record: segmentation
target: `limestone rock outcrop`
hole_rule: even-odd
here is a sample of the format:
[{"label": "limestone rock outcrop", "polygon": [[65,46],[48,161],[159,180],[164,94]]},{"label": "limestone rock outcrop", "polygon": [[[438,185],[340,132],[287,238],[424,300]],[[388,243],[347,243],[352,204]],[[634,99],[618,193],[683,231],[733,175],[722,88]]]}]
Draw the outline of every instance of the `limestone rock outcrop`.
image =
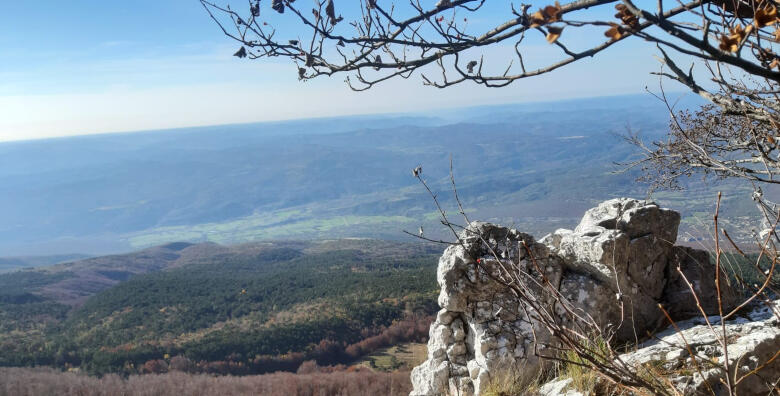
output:
[{"label": "limestone rock outcrop", "polygon": [[[722,369],[725,358],[718,339],[722,335],[719,316],[710,318],[710,324],[715,327],[716,333],[706,324],[703,316],[676,323],[681,333],[673,328],[669,328],[659,333],[651,340],[639,345],[636,351],[621,356],[622,360],[633,366],[648,364],[663,372],[668,373],[668,378],[683,395],[711,395],[709,388],[718,396],[728,394]],[[780,358],[772,359],[780,350],[780,299],[771,303],[763,304],[749,312],[725,323],[728,343],[729,376],[738,380],[737,393],[742,396],[761,396],[776,394],[780,373]],[[693,367],[691,356],[682,337],[688,342],[700,367],[700,372]]]},{"label": "limestone rock outcrop", "polygon": [[[499,269],[492,265],[490,273],[475,266],[477,259],[490,263],[493,257],[482,240],[488,242],[498,256],[510,256],[519,265],[527,267],[538,264],[554,284],[559,284],[564,266],[561,258],[555,256],[547,246],[536,242],[530,235],[490,224],[474,222],[462,236],[463,246],[452,246],[445,251],[439,262],[437,277],[441,290],[438,300],[441,309],[435,322],[431,325],[428,347],[428,360],[413,370],[412,375],[415,395],[472,394],[481,390],[490,378],[490,372],[520,362],[529,370],[540,364],[534,352],[534,330],[540,335],[545,334],[544,329],[524,311],[518,299],[503,286],[491,279]],[[531,264],[531,254],[535,260]],[[545,295],[538,291],[540,297]]]},{"label": "limestone rock outcrop", "polygon": [[[620,356],[621,361],[633,367],[651,367],[655,372],[662,373],[681,395],[709,395],[724,396],[728,394],[723,362],[726,358],[718,338],[722,337],[722,329],[719,317],[709,317],[712,330],[702,316],[676,323],[678,329],[670,327],[656,334],[654,338],[636,346],[636,350]],[[769,303],[759,305],[735,318],[726,321],[725,328],[729,340],[728,347],[729,376],[739,382],[737,386],[737,394],[744,396],[764,396],[776,394],[778,381],[780,381],[780,359],[773,357],[780,352],[780,299]],[[570,378],[556,378],[541,386],[537,396],[584,396],[584,394],[572,388]],[[694,366],[690,351],[693,351],[699,370]]]},{"label": "limestone rock outcrop", "polygon": [[[675,246],[680,214],[647,201],[622,198],[607,201],[587,211],[575,230],[559,230],[537,241],[530,235],[493,224],[474,222],[461,234],[461,242],[446,249],[439,262],[437,276],[441,290],[438,300],[441,309],[430,329],[427,360],[412,371],[413,395],[470,395],[483,393],[493,372],[510,367],[535,373],[543,363],[537,356],[546,346],[555,344],[552,337],[528,304],[499,282],[509,265],[525,274],[523,292],[531,296],[532,303],[552,312],[557,322],[577,326],[575,314],[588,317],[618,342],[631,342],[662,325],[664,316],[657,306],[661,302],[678,320],[699,311],[689,289],[681,279],[678,267],[693,284],[708,314],[715,314],[713,269],[706,252]],[[724,292],[724,302],[727,307],[734,305],[733,292]]]}]

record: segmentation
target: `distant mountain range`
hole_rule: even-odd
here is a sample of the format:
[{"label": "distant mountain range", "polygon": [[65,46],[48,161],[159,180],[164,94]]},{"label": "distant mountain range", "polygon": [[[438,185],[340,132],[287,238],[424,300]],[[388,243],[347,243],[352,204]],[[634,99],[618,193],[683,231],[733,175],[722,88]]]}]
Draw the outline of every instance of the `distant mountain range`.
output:
[{"label": "distant mountain range", "polygon": [[61,255],[29,256],[9,257],[0,257],[0,273],[8,272],[22,268],[46,266],[61,263],[68,262],[89,257],[87,255],[79,254],[63,254]]},{"label": "distant mountain range", "polygon": [[[449,160],[452,155],[459,192],[472,217],[513,225],[538,235],[560,227],[572,227],[585,209],[602,200],[618,196],[645,197],[647,187],[634,183],[635,173],[614,174],[616,162],[626,161],[637,153],[617,135],[630,128],[656,140],[666,132],[668,116],[664,105],[648,95],[544,103],[478,107],[427,114],[366,116],[196,128],[4,143],[0,145],[0,257],[64,254],[110,254],[178,241],[229,244],[265,240],[359,237],[405,239],[402,229],[416,230],[422,224],[431,236],[444,236],[431,200],[411,175],[411,168],[422,164],[424,176],[450,209],[453,204],[449,191]],[[707,221],[717,186],[692,179],[687,193],[661,193],[654,198],[684,213],[685,222],[693,231]],[[725,205],[732,214],[746,217],[752,207],[743,187],[728,184]]]}]

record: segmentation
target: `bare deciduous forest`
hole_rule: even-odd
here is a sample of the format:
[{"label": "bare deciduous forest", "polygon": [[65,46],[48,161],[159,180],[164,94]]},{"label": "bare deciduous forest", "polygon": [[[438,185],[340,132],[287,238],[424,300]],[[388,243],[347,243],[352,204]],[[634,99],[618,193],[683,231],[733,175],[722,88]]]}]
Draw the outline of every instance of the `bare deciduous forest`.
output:
[{"label": "bare deciduous forest", "polygon": [[60,395],[65,396],[97,396],[134,395],[154,396],[175,395],[252,395],[373,396],[381,395],[394,396],[408,395],[411,388],[408,372],[401,371],[389,373],[376,372],[366,369],[321,373],[296,374],[287,372],[252,376],[214,376],[173,372],[164,374],[132,375],[126,378],[111,374],[98,378],[80,374],[66,373],[51,369],[0,368],[0,396]]}]

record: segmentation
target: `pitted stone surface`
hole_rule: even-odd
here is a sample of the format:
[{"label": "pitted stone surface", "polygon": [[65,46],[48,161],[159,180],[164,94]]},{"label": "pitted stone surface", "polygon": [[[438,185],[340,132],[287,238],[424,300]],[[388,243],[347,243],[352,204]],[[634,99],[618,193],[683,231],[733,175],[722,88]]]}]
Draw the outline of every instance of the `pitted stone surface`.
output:
[{"label": "pitted stone surface", "polygon": [[[687,340],[701,367],[701,373],[691,369],[692,375],[671,374],[670,379],[683,395],[711,395],[707,383],[717,396],[726,396],[728,392],[722,381],[725,381],[723,371],[710,362],[717,362],[722,365],[725,358],[718,340],[722,336],[719,317],[712,318],[711,323],[717,330],[714,334],[702,317],[676,323],[681,330],[681,334],[671,327],[656,335],[655,339],[640,345],[637,351],[622,355],[622,360],[632,365],[649,364],[661,367],[671,373],[679,372],[682,367],[692,368],[692,360],[682,337]],[[732,320],[727,320],[725,326],[729,341],[728,348],[730,377],[739,379],[745,374],[759,368],[755,375],[745,376],[738,386],[737,390],[739,395],[748,396],[770,395],[780,379],[780,359],[770,360],[780,349],[780,299],[768,304],[762,305],[743,315]]]},{"label": "pitted stone surface", "polygon": [[[493,254],[476,235],[480,235],[494,247],[496,256],[520,265],[529,273],[541,279],[540,271],[558,287],[563,271],[562,259],[552,255],[548,247],[538,243],[529,235],[487,223],[473,223],[463,235],[464,246],[450,246],[440,259],[437,276],[441,291],[438,302],[442,309],[431,328],[431,337],[428,344],[428,360],[422,365],[415,368],[412,375],[415,395],[440,395],[448,393],[466,395],[481,392],[489,381],[490,372],[521,359],[528,365],[539,364],[534,355],[531,328],[536,325],[538,331],[543,334],[535,320],[529,319],[516,298],[491,278],[499,275],[500,267]],[[429,370],[438,370],[444,362],[450,363],[448,381],[441,381],[441,371],[429,374]],[[533,253],[533,262],[525,249],[525,245]],[[475,263],[478,259],[483,263],[480,267]]]},{"label": "pitted stone surface", "polygon": [[[720,321],[716,316],[709,319],[716,330],[714,334],[702,317],[676,322],[680,332],[670,327],[656,334],[654,338],[637,346],[637,350],[620,356],[620,360],[625,364],[635,367],[650,366],[656,373],[663,373],[681,396],[727,396],[728,392],[725,386],[724,370],[716,367],[713,362],[723,363],[724,355],[718,339],[722,337]],[[730,373],[731,378],[743,378],[738,385],[737,394],[747,396],[764,396],[777,394],[775,387],[780,378],[780,360],[770,361],[780,349],[780,299],[767,304],[754,304],[751,309],[735,318],[725,321],[729,342],[728,346]],[[571,389],[571,378],[556,378],[541,386],[538,396],[584,396],[581,392]],[[683,338],[687,341],[700,367],[700,372],[695,370],[690,354]],[[754,370],[756,375],[743,376]]]},{"label": "pitted stone surface", "polygon": [[[678,318],[691,313],[690,291],[683,290],[677,266],[687,277],[697,279],[700,288],[705,291],[713,282],[707,283],[706,275],[714,272],[708,258],[695,250],[673,246],[681,216],[676,212],[658,207],[655,203],[626,198],[607,201],[588,211],[575,230],[558,230],[537,242],[531,235],[488,223],[474,222],[461,234],[462,245],[453,245],[446,249],[439,261],[437,277],[441,290],[438,300],[441,310],[431,327],[427,361],[412,371],[413,395],[480,394],[488,384],[491,374],[504,367],[521,367],[525,370],[537,371],[542,363],[536,353],[552,338],[530,310],[496,280],[509,263],[528,275],[527,291],[562,323],[573,320],[564,307],[590,316],[604,329],[614,334],[616,342],[634,341],[637,335],[657,330],[663,318],[657,304],[662,303]],[[543,279],[568,302],[560,307]],[[714,313],[713,301],[702,302],[710,315]],[[704,293],[710,300],[714,295]]]},{"label": "pitted stone surface", "polygon": [[571,389],[569,389],[571,385],[572,380],[569,378],[565,379],[561,379],[555,380],[545,384],[540,388],[539,393],[540,396],[586,396],[582,393]]}]

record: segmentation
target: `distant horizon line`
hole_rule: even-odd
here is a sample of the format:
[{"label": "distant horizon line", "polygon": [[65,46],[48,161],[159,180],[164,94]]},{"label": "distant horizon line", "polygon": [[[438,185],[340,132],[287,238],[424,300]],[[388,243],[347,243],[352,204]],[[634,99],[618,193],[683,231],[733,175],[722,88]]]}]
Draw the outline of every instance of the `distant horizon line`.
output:
[{"label": "distant horizon line", "polygon": [[[104,137],[110,135],[125,135],[139,133],[167,132],[188,129],[254,125],[263,124],[285,123],[310,121],[327,120],[362,117],[408,117],[415,116],[420,117],[437,118],[437,115],[425,115],[426,112],[444,112],[468,109],[496,107],[504,106],[575,102],[593,99],[601,99],[633,97],[647,97],[653,99],[651,95],[646,93],[639,93],[591,96],[576,96],[565,99],[517,101],[487,104],[478,104],[467,106],[458,106],[434,108],[413,112],[379,112],[347,114],[339,114],[327,116],[312,117],[285,118],[245,122],[234,122],[196,125],[187,125],[172,127],[92,132],[88,132],[62,136],[50,136],[3,140],[0,137],[0,145],[20,144],[53,140],[95,137]],[[682,94],[692,94],[688,91],[666,92],[673,95]]]}]

